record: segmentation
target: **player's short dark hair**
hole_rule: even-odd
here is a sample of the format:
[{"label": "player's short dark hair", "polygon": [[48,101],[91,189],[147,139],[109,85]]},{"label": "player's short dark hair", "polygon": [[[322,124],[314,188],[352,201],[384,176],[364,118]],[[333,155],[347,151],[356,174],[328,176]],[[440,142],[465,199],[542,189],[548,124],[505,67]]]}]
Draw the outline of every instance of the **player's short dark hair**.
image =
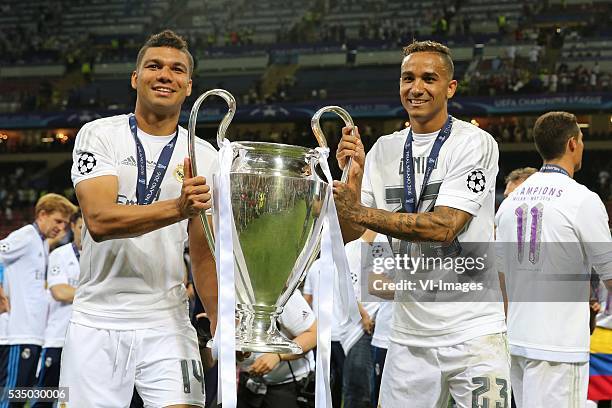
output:
[{"label": "player's short dark hair", "polygon": [[450,49],[446,46],[440,43],[433,41],[429,40],[423,41],[414,41],[403,48],[403,53],[404,57],[419,52],[432,52],[437,53],[442,56],[444,62],[449,73],[450,79],[454,78],[454,66]]},{"label": "player's short dark hair", "polygon": [[150,36],[143,46],[141,48],[138,53],[136,64],[136,70],[140,67],[144,55],[147,49],[153,47],[167,47],[177,49],[181,51],[187,55],[189,62],[189,75],[192,75],[194,67],[194,59],[188,49],[188,45],[185,39],[171,30],[167,29],[159,33]]},{"label": "player's short dark hair", "polygon": [[518,168],[512,171],[507,175],[505,179],[505,183],[514,182],[520,180],[524,180],[539,171],[535,168],[531,167],[525,167],[523,168]]},{"label": "player's short dark hair", "polygon": [[71,224],[75,224],[78,220],[82,218],[82,213],[80,209],[79,208],[70,218],[70,222]]},{"label": "player's short dark hair", "polygon": [[576,116],[567,112],[557,111],[559,112],[549,112],[540,116],[536,121],[533,130],[533,136],[536,148],[543,160],[553,160],[561,157],[565,152],[567,141],[572,137],[577,137],[580,131],[578,126]]}]

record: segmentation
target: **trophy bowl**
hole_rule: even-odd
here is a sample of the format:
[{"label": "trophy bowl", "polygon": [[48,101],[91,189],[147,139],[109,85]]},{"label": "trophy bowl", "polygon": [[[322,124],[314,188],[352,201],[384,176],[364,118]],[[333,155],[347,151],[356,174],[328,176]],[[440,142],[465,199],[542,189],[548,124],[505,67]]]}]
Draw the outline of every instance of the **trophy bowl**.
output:
[{"label": "trophy bowl", "polygon": [[[298,146],[274,143],[242,141],[231,143],[232,162],[229,176],[231,201],[232,245],[234,260],[234,281],[236,293],[236,349],[242,351],[293,354],[302,354],[300,346],[283,335],[278,328],[277,320],[289,298],[303,280],[308,269],[317,256],[319,251],[329,185],[316,172],[317,163],[326,159],[319,150]],[[215,88],[203,94],[194,102],[189,121],[189,152],[194,176],[197,175],[195,152],[195,132],[197,113],[202,102],[210,95],[223,97],[230,109],[221,122],[217,135],[217,142],[220,148],[225,142],[225,134],[235,111],[235,100],[229,92]],[[352,126],[352,120],[346,111],[338,107],[329,107],[320,110],[313,119],[313,131],[320,146],[326,148],[327,144],[318,124],[319,117],[325,112],[336,112]],[[200,214],[209,246],[214,255],[215,241],[213,231],[219,231],[218,225],[210,225],[208,217]],[[212,214],[218,213],[219,200],[213,200]],[[213,196],[216,191],[217,177],[213,177]],[[212,216],[213,224],[218,223],[218,217]]]}]

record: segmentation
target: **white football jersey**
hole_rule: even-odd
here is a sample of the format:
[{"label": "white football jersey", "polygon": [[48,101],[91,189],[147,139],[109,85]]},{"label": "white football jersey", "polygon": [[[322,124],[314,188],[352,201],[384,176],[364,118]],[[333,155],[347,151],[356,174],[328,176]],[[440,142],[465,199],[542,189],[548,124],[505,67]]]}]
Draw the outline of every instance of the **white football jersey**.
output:
[{"label": "white football jersey", "polygon": [[[355,294],[357,299],[373,320],[377,318],[377,313],[380,306],[380,302],[368,301],[363,301],[362,290],[365,289],[363,283],[367,286],[368,273],[370,272],[372,265],[372,256],[376,243],[370,244],[360,238],[345,245],[345,250]],[[349,320],[344,325],[343,330],[344,334],[341,343],[346,356],[350,350],[364,334],[363,327],[361,321],[353,322]],[[382,244],[388,246],[384,236],[377,235],[375,239],[383,240]]]},{"label": "white football jersey", "polygon": [[[339,279],[337,270],[334,266],[333,299],[333,303],[331,329],[331,341],[341,341],[343,334],[343,324],[348,318],[348,316],[343,310],[340,299]],[[312,296],[312,310],[316,311],[319,298],[318,294],[320,271],[322,265],[320,257],[319,259],[315,260],[308,271],[303,286],[303,294]]]},{"label": "white football jersey", "polygon": [[394,302],[388,301],[381,301],[379,309],[376,316],[375,326],[371,344],[374,346],[387,349],[389,346],[389,339],[392,327]]},{"label": "white football jersey", "polygon": [[[73,306],[73,321],[84,325],[112,329],[135,329],[156,327],[171,319],[182,318],[187,309],[187,300],[183,283],[184,273],[183,254],[184,244],[187,239],[187,219],[137,237],[122,239],[113,239],[98,243],[93,240],[85,223],[83,232],[80,279]],[[129,128],[128,115],[120,115],[88,122],[78,133],[73,154],[72,180],[75,187],[84,180],[105,175],[112,175],[118,177],[118,192],[117,203],[124,205],[136,205],[137,168],[136,155],[136,144]],[[187,130],[179,126],[179,136],[155,201],[174,199],[180,197],[183,175],[183,159],[188,156]],[[210,185],[213,174],[218,168],[218,156],[216,151],[208,142],[197,139],[196,150],[198,175],[204,176]],[[173,135],[165,137],[147,135],[139,130],[138,135],[147,156],[147,185],[163,147],[172,139]]]},{"label": "white football jersey", "polygon": [[8,314],[7,333],[7,344],[27,344],[42,345],[44,340],[44,333],[47,316],[47,295],[45,287],[45,276],[48,254],[48,243],[41,236],[35,227],[31,223],[15,231],[6,238],[0,241],[0,260],[4,265],[4,270],[6,285],[5,290],[9,292],[11,309]]},{"label": "white football jersey", "polygon": [[[469,242],[486,243],[494,241],[494,205],[495,181],[498,170],[498,144],[487,132],[461,120],[454,119],[450,136],[442,146],[434,169],[421,197],[421,191],[427,160],[439,131],[429,134],[413,134],[412,146],[416,196],[420,200],[418,212],[427,212],[438,206],[450,207],[470,213],[473,217],[466,227],[458,236],[458,244]],[[430,347],[455,345],[476,337],[505,331],[503,304],[500,296],[493,301],[478,300],[478,294],[439,290],[434,288],[432,296],[443,296],[446,300],[399,302],[395,304],[391,340],[405,345]],[[409,128],[379,138],[366,157],[362,190],[362,203],[366,206],[382,209],[392,212],[403,212],[404,185],[403,172],[403,152]],[[398,255],[411,254],[413,259],[426,245],[410,245],[407,251],[407,244],[396,239],[391,239],[393,250]],[[445,280],[460,280],[459,273],[445,268]],[[487,275],[490,283],[495,269],[487,266],[482,273]],[[418,283],[428,284],[426,280],[420,279]],[[458,300],[449,301],[453,297]]]},{"label": "white football jersey", "polygon": [[49,309],[44,337],[45,338],[44,345],[45,348],[61,348],[64,344],[66,332],[72,313],[72,303],[66,303],[55,300],[50,293],[51,288],[56,285],[62,284],[66,284],[76,288],[78,285],[79,273],[80,275],[79,261],[74,251],[72,243],[69,243],[58,248],[51,252],[49,259],[47,286],[49,289],[48,299],[49,303]]},{"label": "white football jersey", "polygon": [[589,360],[589,294],[591,265],[603,280],[612,278],[612,244],[605,207],[597,195],[564,174],[539,172],[531,176],[503,201],[496,216],[497,234],[497,252],[500,271],[505,273],[509,301],[508,316],[508,336],[511,354],[533,359],[562,362],[585,362]]}]

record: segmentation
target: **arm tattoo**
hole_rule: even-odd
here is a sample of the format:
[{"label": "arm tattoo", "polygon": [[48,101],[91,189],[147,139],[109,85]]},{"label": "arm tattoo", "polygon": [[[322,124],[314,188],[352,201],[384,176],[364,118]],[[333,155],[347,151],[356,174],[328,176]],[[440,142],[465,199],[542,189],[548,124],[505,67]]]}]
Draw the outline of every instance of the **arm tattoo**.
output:
[{"label": "arm tattoo", "polygon": [[422,213],[393,213],[383,210],[364,207],[357,217],[356,223],[370,229],[402,240],[413,241],[427,241],[450,242],[455,238],[471,218],[470,214],[463,211],[447,207],[435,207],[434,212]]}]

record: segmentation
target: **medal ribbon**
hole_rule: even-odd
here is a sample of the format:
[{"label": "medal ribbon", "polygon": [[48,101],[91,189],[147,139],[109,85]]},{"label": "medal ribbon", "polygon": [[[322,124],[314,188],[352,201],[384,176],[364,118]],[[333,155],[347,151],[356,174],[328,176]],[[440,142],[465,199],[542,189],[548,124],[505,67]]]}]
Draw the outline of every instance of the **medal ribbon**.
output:
[{"label": "medal ribbon", "polygon": [[556,173],[563,174],[569,177],[569,173],[564,169],[561,167],[557,165],[551,164],[544,164],[540,169],[539,171],[545,173]]},{"label": "medal ribbon", "polygon": [[[411,128],[405,143],[403,156],[404,196],[404,201],[403,205],[404,209],[407,213],[416,213],[418,210],[418,201],[416,197],[414,166],[412,150],[413,133]],[[451,133],[453,117],[449,115],[443,127],[438,134],[431,151],[427,160],[421,191],[419,198],[420,199],[433,170],[437,160],[442,146]]]},{"label": "medal ribbon", "polygon": [[75,243],[73,241],[72,246],[72,248],[74,252],[75,256],[78,262],[79,260],[80,262],[80,253]]},{"label": "medal ribbon", "polygon": [[129,123],[130,129],[135,141],[136,147],[137,167],[138,171],[137,176],[137,185],[136,196],[138,205],[148,205],[153,202],[158,193],[177,141],[179,131],[178,126],[175,135],[170,142],[163,147],[150,180],[147,187],[146,182],[147,178],[146,173],[146,156],[144,148],[137,135],[137,124],[135,115],[129,115]]}]

